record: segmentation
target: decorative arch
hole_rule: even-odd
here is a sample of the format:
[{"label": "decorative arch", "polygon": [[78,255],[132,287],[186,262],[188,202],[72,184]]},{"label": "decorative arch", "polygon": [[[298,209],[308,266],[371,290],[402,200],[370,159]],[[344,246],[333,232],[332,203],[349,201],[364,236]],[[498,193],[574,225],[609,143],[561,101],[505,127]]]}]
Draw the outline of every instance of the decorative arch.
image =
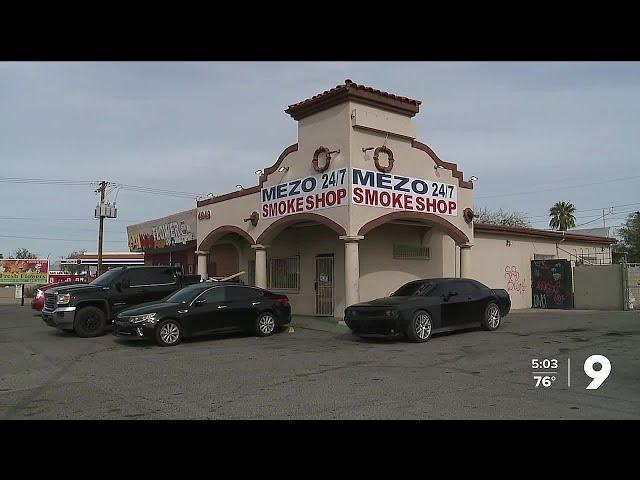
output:
[{"label": "decorative arch", "polygon": [[297,223],[311,221],[319,223],[329,228],[335,232],[340,236],[346,235],[346,231],[341,225],[326,217],[318,214],[310,213],[297,213],[280,218],[267,227],[263,233],[258,238],[256,242],[258,244],[264,244],[269,242],[288,226]]},{"label": "decorative arch", "polygon": [[211,231],[199,245],[198,248],[199,251],[208,250],[208,248],[216,243],[218,239],[229,233],[233,233],[237,234],[249,242],[250,246],[256,243],[251,236],[245,231],[238,227],[229,225],[225,225],[217,228]]},{"label": "decorative arch", "polygon": [[406,211],[400,211],[387,214],[372,220],[361,227],[357,235],[364,236],[372,230],[384,224],[397,220],[415,220],[437,224],[458,244],[468,244],[470,241],[467,235],[454,225],[442,217],[429,213]]}]

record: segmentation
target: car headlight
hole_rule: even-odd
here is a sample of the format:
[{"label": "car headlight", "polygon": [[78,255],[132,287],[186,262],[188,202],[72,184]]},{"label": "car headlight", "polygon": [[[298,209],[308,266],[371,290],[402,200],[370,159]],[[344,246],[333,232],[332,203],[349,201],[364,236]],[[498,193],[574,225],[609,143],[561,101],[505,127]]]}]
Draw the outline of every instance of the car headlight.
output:
[{"label": "car headlight", "polygon": [[156,321],[155,316],[156,318],[156,313],[147,313],[149,314],[138,315],[129,317],[130,322],[133,323],[155,323]]},{"label": "car headlight", "polygon": [[70,301],[71,295],[67,293],[68,294],[57,294],[57,303],[60,304],[68,304]]}]

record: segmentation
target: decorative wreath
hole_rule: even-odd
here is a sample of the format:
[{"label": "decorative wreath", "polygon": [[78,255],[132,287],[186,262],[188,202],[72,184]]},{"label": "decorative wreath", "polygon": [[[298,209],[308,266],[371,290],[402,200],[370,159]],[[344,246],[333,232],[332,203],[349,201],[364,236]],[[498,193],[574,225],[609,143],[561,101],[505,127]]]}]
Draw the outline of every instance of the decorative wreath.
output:
[{"label": "decorative wreath", "polygon": [[[329,148],[321,146],[314,152],[313,161],[313,166],[314,170],[320,173],[325,172],[329,167],[331,158]],[[325,153],[326,157],[326,163],[321,168],[318,164],[318,158],[321,153]]]},{"label": "decorative wreath", "polygon": [[472,209],[468,208],[465,208],[463,211],[463,217],[466,223],[471,223],[475,215]]},{"label": "decorative wreath", "polygon": [[[373,156],[376,168],[380,171],[386,173],[390,172],[392,170],[394,162],[393,153],[389,148],[385,146],[381,146],[376,148],[374,152],[374,156]],[[382,166],[379,162],[379,153],[386,153],[388,158],[388,166]]]}]

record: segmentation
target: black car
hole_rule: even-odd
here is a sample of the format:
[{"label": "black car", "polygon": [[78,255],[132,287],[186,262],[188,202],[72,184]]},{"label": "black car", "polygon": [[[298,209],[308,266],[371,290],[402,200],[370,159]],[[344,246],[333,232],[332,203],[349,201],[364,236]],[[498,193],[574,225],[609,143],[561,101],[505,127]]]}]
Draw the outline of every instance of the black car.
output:
[{"label": "black car", "polygon": [[122,311],[114,322],[113,334],[120,337],[153,339],[161,346],[177,345],[183,338],[217,332],[249,331],[261,336],[271,335],[281,326],[291,322],[291,308],[287,297],[263,289],[230,282],[204,282],[186,287],[158,302],[151,302]]},{"label": "black car", "polygon": [[452,330],[480,324],[485,330],[496,330],[499,326],[502,318],[510,311],[511,303],[508,291],[501,289],[491,289],[476,280],[460,278],[437,278],[412,281],[402,286],[388,297],[378,299],[353,305],[345,309],[345,322],[355,335],[380,334],[404,334],[412,342],[425,342],[435,330]]},{"label": "black car", "polygon": [[190,284],[201,282],[199,275],[184,275],[181,268],[162,266],[133,266],[110,269],[88,284],[81,283],[68,286],[56,286],[46,291],[42,319],[49,326],[68,331],[75,331],[79,337],[93,337],[103,335],[107,327],[120,311],[151,301],[158,301]]}]

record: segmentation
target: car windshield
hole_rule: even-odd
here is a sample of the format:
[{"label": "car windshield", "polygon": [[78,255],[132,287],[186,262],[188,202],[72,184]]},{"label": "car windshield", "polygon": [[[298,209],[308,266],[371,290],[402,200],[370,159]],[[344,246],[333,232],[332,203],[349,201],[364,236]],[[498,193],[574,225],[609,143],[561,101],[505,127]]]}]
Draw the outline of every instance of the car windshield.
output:
[{"label": "car windshield", "polygon": [[432,282],[418,281],[413,281],[415,282],[410,282],[402,286],[398,290],[391,294],[391,296],[424,296],[434,291],[436,284]]},{"label": "car windshield", "polygon": [[197,295],[203,291],[203,287],[199,284],[188,286],[170,295],[164,299],[164,302],[171,303],[188,303],[192,301]]},{"label": "car windshield", "polygon": [[114,280],[120,276],[123,270],[117,269],[112,269],[114,270],[109,270],[104,273],[91,282],[92,285],[103,286],[109,286],[113,284]]}]

